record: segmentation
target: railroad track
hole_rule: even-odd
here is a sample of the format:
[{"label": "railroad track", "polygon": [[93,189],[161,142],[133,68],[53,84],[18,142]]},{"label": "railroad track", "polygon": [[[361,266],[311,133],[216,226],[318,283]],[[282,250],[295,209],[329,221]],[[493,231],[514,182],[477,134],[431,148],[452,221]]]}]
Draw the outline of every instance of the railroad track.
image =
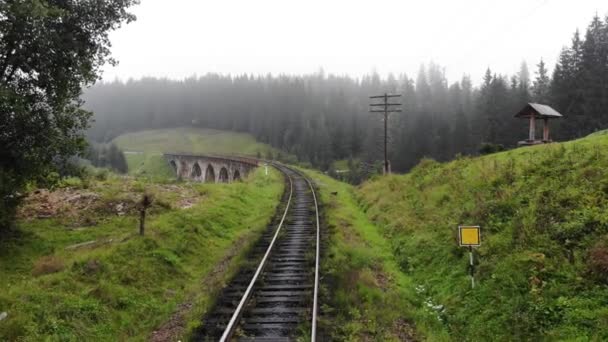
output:
[{"label": "railroad track", "polygon": [[285,175],[286,185],[281,204],[271,223],[248,257],[250,265],[243,267],[230,283],[225,287],[211,312],[204,318],[202,327],[193,337],[193,341],[289,341],[301,336],[309,337],[311,341],[316,341],[316,325],[319,272],[319,255],[320,241],[318,205],[314,188],[309,180],[300,172],[282,165],[273,165]]}]

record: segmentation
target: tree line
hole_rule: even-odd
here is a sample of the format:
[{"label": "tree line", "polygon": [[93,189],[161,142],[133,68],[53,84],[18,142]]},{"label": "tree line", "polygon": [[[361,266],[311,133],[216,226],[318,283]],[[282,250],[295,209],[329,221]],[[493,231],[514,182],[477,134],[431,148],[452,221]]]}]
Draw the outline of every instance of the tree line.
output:
[{"label": "tree line", "polygon": [[421,67],[415,78],[405,74],[383,78],[375,73],[358,79],[346,76],[326,75],[323,71],[303,76],[234,76],[211,74],[179,80],[150,78],[98,84],[87,91],[85,97],[87,107],[95,113],[95,121],[88,133],[90,138],[97,141],[108,141],[125,132],[149,129],[184,126],[196,126],[252,133],[257,139],[296,156],[303,161],[325,170],[330,169],[333,161],[347,159],[352,161],[349,165],[370,165],[381,158],[382,125],[381,116],[368,112],[369,96],[386,92],[402,94],[403,112],[390,116],[390,157],[393,171],[405,172],[425,156],[445,161],[459,154],[476,154],[483,145],[513,147],[527,136],[527,121],[512,118],[528,101],[550,104],[566,117],[553,128],[553,136],[560,140],[572,139],[608,127],[608,20],[595,16],[583,37],[576,31],[570,47],[564,48],[551,76],[543,60],[539,61],[532,74],[524,62],[516,75],[509,76],[493,73],[489,68],[478,88],[467,75],[455,83],[448,83],[443,68],[433,63]]},{"label": "tree line", "polygon": [[107,168],[119,173],[127,173],[128,167],[124,154],[114,143],[104,144],[93,143],[89,143],[89,144],[86,152],[83,157],[90,161],[93,166],[103,168]]}]

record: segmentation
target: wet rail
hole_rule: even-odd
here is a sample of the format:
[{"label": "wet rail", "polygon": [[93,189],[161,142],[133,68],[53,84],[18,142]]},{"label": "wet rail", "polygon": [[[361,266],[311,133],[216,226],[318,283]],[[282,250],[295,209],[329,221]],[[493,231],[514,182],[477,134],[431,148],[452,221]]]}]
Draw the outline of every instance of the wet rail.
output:
[{"label": "wet rail", "polygon": [[193,337],[193,341],[289,341],[304,336],[309,337],[311,341],[316,341],[317,296],[318,298],[320,233],[317,197],[312,183],[300,172],[285,166],[277,164],[273,165],[285,175],[286,183],[283,198],[275,216],[260,239],[253,248],[248,257],[249,265],[245,265],[223,290],[214,307],[204,319],[202,327]]}]

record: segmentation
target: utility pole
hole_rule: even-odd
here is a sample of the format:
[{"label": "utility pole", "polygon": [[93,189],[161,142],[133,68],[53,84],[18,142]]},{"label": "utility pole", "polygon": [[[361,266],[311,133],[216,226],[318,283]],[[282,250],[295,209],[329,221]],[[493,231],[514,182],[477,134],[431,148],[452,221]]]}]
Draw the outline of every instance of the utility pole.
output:
[{"label": "utility pole", "polygon": [[[388,118],[390,113],[399,112],[403,111],[399,107],[403,104],[396,102],[390,103],[388,99],[395,98],[399,98],[402,96],[399,94],[390,94],[386,93],[382,95],[370,96],[370,112],[377,113],[383,113],[384,129],[384,165],[383,170],[384,174],[390,174],[390,164],[388,158]],[[376,99],[380,99],[382,102],[378,103]],[[378,107],[383,109],[377,109]]]}]

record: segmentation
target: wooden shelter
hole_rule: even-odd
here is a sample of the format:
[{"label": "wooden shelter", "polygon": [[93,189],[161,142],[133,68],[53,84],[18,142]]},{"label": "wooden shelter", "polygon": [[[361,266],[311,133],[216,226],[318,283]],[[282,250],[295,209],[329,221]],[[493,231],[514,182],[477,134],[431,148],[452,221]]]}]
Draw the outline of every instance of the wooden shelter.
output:
[{"label": "wooden shelter", "polygon": [[[561,114],[551,107],[547,105],[534,103],[528,103],[520,112],[515,115],[516,118],[524,118],[529,119],[529,136],[527,140],[518,142],[518,145],[533,145],[537,144],[548,143],[552,141],[550,138],[548,121],[551,119],[562,118]],[[536,140],[536,119],[543,119],[543,135],[542,140]]]}]

